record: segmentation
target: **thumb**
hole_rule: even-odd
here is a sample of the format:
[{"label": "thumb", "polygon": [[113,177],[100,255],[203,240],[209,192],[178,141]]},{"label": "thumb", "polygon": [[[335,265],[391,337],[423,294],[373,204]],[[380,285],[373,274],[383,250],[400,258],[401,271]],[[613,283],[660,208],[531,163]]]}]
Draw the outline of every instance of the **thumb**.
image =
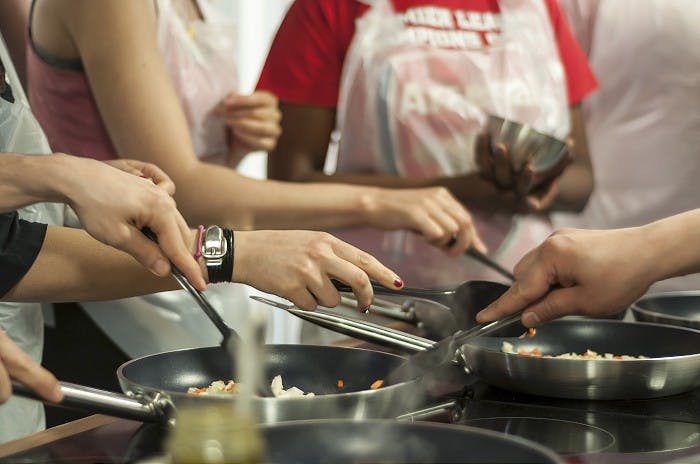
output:
[{"label": "thumb", "polygon": [[155,274],[161,277],[167,276],[170,272],[170,263],[157,244],[148,239],[140,230],[135,227],[129,227],[129,235],[118,248],[134,257],[138,262]]}]

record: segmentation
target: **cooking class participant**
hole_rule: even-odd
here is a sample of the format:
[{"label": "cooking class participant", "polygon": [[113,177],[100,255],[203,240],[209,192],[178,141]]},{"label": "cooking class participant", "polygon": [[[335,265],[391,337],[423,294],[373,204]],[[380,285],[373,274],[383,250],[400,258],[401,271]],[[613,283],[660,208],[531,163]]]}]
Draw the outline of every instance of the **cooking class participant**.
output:
[{"label": "cooking class participant", "polygon": [[[257,88],[270,91],[280,98],[282,134],[268,161],[268,175],[273,178],[309,182],[344,182],[364,185],[402,187],[446,186],[471,211],[493,257],[510,268],[524,252],[552,232],[547,222],[533,215],[512,217],[516,212],[541,213],[557,209],[582,210],[593,187],[579,104],[597,85],[556,1],[432,0],[357,1],[353,0],[295,0],[275,37]],[[493,173],[476,170],[474,143],[483,127],[487,112],[515,119],[563,139],[571,136],[575,150],[574,161],[556,184],[546,184],[526,195],[515,195],[513,174],[507,169]],[[450,280],[450,263],[440,258],[432,262],[413,237],[396,233],[397,249],[417,256],[427,279],[436,274]],[[323,172],[333,128],[340,133],[336,172]],[[491,153],[488,144],[479,143],[483,158],[507,159],[503,146]],[[474,262],[473,278],[493,275]],[[528,175],[530,166],[520,174]]]},{"label": "cooking class participant", "polygon": [[477,315],[477,321],[486,322],[499,319],[523,309],[522,322],[527,327],[535,327],[549,320],[568,315],[603,316],[615,314],[626,308],[644,294],[653,282],[700,271],[700,210],[696,209],[641,226],[621,229],[597,230],[562,229],[526,255],[515,267],[516,282],[498,299]]},{"label": "cooking class participant", "polygon": [[[700,3],[692,0],[645,1],[623,0],[595,0],[583,2],[564,0],[562,6],[601,84],[598,92],[585,101],[584,106],[586,129],[591,141],[590,150],[595,169],[595,190],[584,211],[577,215],[558,214],[553,217],[556,226],[599,229],[634,227],[698,207],[700,203],[700,190],[697,186],[700,170],[697,148],[700,144],[700,110],[695,97],[700,93],[700,51],[691,45],[700,39],[697,23],[700,18]],[[654,284],[654,291],[666,291],[700,289],[700,275],[691,275]],[[634,8],[635,14],[629,15],[630,8]],[[616,41],[608,40],[614,34]]]},{"label": "cooking class participant", "polygon": [[[54,148],[77,154],[107,159],[138,147],[139,156],[162,167],[178,185],[175,198],[189,224],[215,222],[237,229],[311,228],[316,229],[364,224],[382,228],[410,228],[420,230],[440,247],[456,236],[457,240],[448,251],[461,252],[473,243],[482,247],[467,211],[447,193],[433,189],[394,190],[323,184],[304,185],[254,180],[237,174],[233,169],[207,161],[226,158],[232,148],[227,141],[244,142],[253,149],[267,148],[279,131],[276,101],[261,91],[248,98],[233,94],[235,83],[230,24],[210,13],[211,2],[114,0],[104,1],[33,1],[31,43],[28,52],[31,103]],[[164,350],[208,344],[216,334],[192,302],[169,295],[145,300],[93,305],[90,313],[130,357]],[[210,289],[211,297],[224,311],[224,318],[234,326],[245,322],[249,302],[243,289],[232,286],[224,289]],[[137,327],[159,327],[158,336],[135,336],[134,325],[125,323],[124,314],[115,319],[112,305],[126,306]],[[181,325],[190,326],[186,338],[170,336]]]},{"label": "cooking class participant", "polygon": [[[167,274],[169,269],[157,265],[163,252],[181,267],[195,285],[201,287],[208,276],[189,254],[195,247],[197,233],[188,230],[169,196],[173,189],[172,181],[161,171],[151,164],[130,160],[112,162],[126,172],[97,161],[60,154],[49,156],[22,156],[6,152],[42,154],[51,152],[41,129],[32,115],[4,43],[0,38],[0,65],[1,74],[0,79],[0,213],[24,206],[18,213],[0,214],[0,300],[0,326],[13,341],[0,340],[0,358],[28,375],[35,369],[24,370],[28,359],[18,355],[13,342],[33,360],[41,359],[43,336],[43,319],[40,305],[26,302],[116,298],[177,288],[175,281],[156,276]],[[305,289],[310,287],[319,301],[338,296],[328,280],[329,275],[352,282],[363,305],[371,302],[371,287],[361,268],[395,288],[400,279],[390,270],[390,281],[386,281],[386,269],[370,256],[324,233],[295,231],[261,231],[257,232],[236,232],[235,257],[236,273],[224,278],[256,285],[266,291],[294,298],[302,305],[310,294]],[[14,398],[0,408],[0,442],[38,431],[44,427],[43,407],[33,402]],[[126,254],[98,242],[84,231],[45,225],[63,223],[64,211],[56,202],[65,202],[73,206],[80,220],[94,237],[120,247],[154,270],[149,272]],[[142,239],[140,232],[135,234],[134,226],[148,226],[159,236],[161,249]],[[7,392],[0,387],[0,396]]]}]

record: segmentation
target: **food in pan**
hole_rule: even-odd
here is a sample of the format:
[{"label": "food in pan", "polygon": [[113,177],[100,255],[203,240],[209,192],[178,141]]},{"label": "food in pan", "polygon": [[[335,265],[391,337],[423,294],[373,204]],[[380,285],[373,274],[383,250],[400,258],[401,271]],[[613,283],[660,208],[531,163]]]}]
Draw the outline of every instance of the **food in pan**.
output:
[{"label": "food in pan", "polygon": [[595,351],[588,349],[584,353],[580,354],[572,352],[554,356],[550,355],[543,355],[540,350],[536,347],[530,350],[520,349],[515,349],[514,345],[506,341],[503,341],[501,351],[508,354],[517,354],[529,356],[548,358],[576,359],[589,360],[620,360],[643,359],[648,359],[647,357],[643,356],[616,355],[609,353],[600,354]]},{"label": "food in pan", "polygon": [[382,387],[384,383],[384,380],[380,380],[377,380],[370,385],[370,389],[374,390],[378,389]]},{"label": "food in pan", "polygon": [[[236,383],[232,380],[225,382],[221,380],[213,381],[208,387],[196,388],[198,387],[190,387],[187,393],[197,395],[234,395],[240,393],[241,384]],[[272,393],[276,397],[311,397],[316,396],[311,392],[306,393],[295,386],[285,390],[283,386],[281,375],[277,375],[272,379],[271,386]]]}]

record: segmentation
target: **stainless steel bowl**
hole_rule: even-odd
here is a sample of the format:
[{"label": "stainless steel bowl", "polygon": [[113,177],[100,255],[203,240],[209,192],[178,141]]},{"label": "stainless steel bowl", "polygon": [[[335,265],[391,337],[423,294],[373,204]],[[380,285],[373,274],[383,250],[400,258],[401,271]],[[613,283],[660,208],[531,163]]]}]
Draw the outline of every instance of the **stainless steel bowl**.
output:
[{"label": "stainless steel bowl", "polygon": [[700,329],[700,291],[681,291],[657,293],[649,294],[640,299],[630,307],[633,315],[636,320],[646,322],[654,322],[664,324]]},{"label": "stainless steel bowl", "polygon": [[568,152],[566,142],[542,133],[525,124],[502,118],[494,115],[489,115],[487,123],[487,131],[490,137],[492,146],[503,144],[506,148],[509,155],[513,169],[517,171],[523,168],[526,163],[530,162],[536,173],[540,174],[556,168],[564,161]]}]

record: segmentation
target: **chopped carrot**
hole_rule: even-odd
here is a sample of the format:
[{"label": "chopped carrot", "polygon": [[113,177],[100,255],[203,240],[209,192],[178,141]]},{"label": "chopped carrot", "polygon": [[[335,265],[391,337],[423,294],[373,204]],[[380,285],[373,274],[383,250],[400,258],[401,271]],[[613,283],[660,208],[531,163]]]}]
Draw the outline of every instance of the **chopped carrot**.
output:
[{"label": "chopped carrot", "polygon": [[375,390],[383,386],[384,382],[383,380],[377,380],[371,384],[370,389]]},{"label": "chopped carrot", "polygon": [[532,338],[533,337],[536,335],[536,329],[534,328],[529,328],[528,331],[528,337]]},{"label": "chopped carrot", "polygon": [[344,387],[344,383],[342,379],[339,379],[337,382],[337,386],[342,389]]}]

